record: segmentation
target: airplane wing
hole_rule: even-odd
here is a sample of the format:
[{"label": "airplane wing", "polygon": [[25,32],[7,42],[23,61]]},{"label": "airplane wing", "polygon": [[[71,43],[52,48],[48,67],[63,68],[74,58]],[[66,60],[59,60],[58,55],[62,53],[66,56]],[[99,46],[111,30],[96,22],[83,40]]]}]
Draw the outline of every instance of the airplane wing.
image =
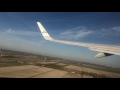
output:
[{"label": "airplane wing", "polygon": [[97,58],[102,57],[113,55],[115,54],[116,55],[120,55],[120,46],[111,45],[99,44],[88,43],[78,42],[71,41],[59,40],[52,38],[45,29],[40,22],[37,22],[39,28],[45,40],[47,40],[60,43],[72,45],[81,46],[86,47],[91,50],[99,52],[95,57]]}]

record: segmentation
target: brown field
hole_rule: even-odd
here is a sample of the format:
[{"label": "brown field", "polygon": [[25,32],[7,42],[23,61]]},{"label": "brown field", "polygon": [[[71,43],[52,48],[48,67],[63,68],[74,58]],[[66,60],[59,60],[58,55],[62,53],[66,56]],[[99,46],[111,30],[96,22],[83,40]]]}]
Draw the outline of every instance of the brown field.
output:
[{"label": "brown field", "polygon": [[50,68],[37,66],[31,65],[27,65],[23,66],[19,66],[7,67],[0,68],[0,75],[1,79],[2,77],[17,78],[60,78],[66,74],[67,72],[66,71],[58,70]]},{"label": "brown field", "polygon": [[69,66],[65,66],[64,69],[66,69],[70,71],[70,70],[73,71],[80,71],[81,73],[81,71],[89,73],[94,73],[95,74],[108,76],[114,78],[120,78],[120,74],[116,73],[110,72],[99,70],[89,68],[83,67],[72,65],[67,65]]},{"label": "brown field", "polygon": [[[6,78],[4,77],[9,78],[82,78],[81,75],[76,74],[74,73],[70,73],[66,71],[54,69],[50,68],[37,66],[31,65],[26,65],[22,66],[19,66],[5,67],[0,68],[0,75],[1,79],[2,77]],[[84,74],[83,78],[91,78],[91,76],[85,75]]]},{"label": "brown field", "polygon": [[58,70],[51,70],[51,71],[38,75],[32,78],[60,78],[66,74],[67,72],[66,71]]}]

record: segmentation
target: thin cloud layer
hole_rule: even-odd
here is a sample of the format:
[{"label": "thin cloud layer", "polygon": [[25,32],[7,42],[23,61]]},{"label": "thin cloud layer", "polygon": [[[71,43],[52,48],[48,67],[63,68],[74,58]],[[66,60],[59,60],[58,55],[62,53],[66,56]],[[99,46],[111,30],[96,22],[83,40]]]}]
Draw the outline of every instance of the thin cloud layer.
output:
[{"label": "thin cloud layer", "polygon": [[80,27],[78,27],[71,29],[65,31],[60,34],[60,38],[67,39],[71,39],[69,40],[75,39],[79,39],[84,37],[88,37],[87,36],[92,34],[97,35],[106,36],[104,35],[114,36],[118,36],[119,35],[120,37],[120,26],[113,27],[109,28],[102,28],[98,30],[89,30],[82,26]]},{"label": "thin cloud layer", "polygon": [[93,31],[88,30],[84,27],[83,26],[81,27],[77,27],[66,31],[61,33],[60,36],[61,34],[61,38],[70,39],[77,39],[88,36],[88,35],[93,33]]},{"label": "thin cloud layer", "polygon": [[101,30],[94,32],[97,34],[98,36],[98,34],[103,36],[104,35],[115,36],[119,36],[120,34],[120,26],[115,26],[117,27],[106,28],[102,28]]},{"label": "thin cloud layer", "polygon": [[40,33],[31,31],[19,30],[15,30],[9,29],[7,30],[3,33],[14,35],[19,35],[24,36],[22,35],[27,36],[33,36],[40,35]]},{"label": "thin cloud layer", "polygon": [[120,32],[120,26],[118,26],[116,27],[111,28],[116,31]]}]

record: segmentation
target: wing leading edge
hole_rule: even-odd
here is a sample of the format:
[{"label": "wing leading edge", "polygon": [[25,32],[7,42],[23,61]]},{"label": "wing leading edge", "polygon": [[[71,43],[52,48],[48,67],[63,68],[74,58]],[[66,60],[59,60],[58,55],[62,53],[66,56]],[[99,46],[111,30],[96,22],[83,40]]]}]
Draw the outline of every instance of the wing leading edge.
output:
[{"label": "wing leading edge", "polygon": [[58,40],[51,37],[45,29],[40,22],[37,22],[39,28],[45,40],[47,40],[60,43],[72,45],[81,46],[86,47],[91,50],[99,52],[95,57],[100,58],[98,57],[102,57],[109,56],[115,54],[116,55],[120,55],[120,46],[112,45],[98,44],[89,43],[77,42],[72,41]]}]

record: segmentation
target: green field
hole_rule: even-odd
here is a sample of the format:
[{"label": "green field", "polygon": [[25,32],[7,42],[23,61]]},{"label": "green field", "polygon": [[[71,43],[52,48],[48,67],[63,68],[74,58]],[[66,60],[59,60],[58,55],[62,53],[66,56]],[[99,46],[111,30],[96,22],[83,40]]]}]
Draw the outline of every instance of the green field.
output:
[{"label": "green field", "polygon": [[[62,66],[58,65],[57,64],[57,63],[53,64],[45,64],[45,67],[56,69],[61,69],[65,66],[67,65]],[[44,64],[37,64],[35,65],[41,66]]]}]

